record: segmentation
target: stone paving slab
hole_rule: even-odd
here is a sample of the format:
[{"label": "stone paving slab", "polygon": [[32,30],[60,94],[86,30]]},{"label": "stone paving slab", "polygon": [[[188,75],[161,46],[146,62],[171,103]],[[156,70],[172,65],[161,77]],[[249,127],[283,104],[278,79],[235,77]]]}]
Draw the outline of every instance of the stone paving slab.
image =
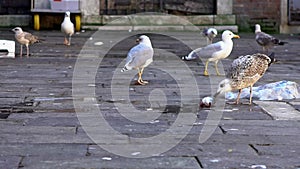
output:
[{"label": "stone paving slab", "polygon": [[[213,66],[210,66],[212,77],[219,79],[212,82],[202,75],[204,66],[202,62],[196,61],[185,62],[189,67],[198,85],[199,95],[193,90],[186,91],[190,97],[181,100],[178,84],[189,89],[190,85],[187,75],[188,71],[182,71],[183,66],[173,61],[174,57],[180,57],[186,55],[190,50],[206,44],[206,40],[199,35],[191,32],[147,32],[152,39],[155,50],[155,61],[145,71],[144,78],[150,81],[150,85],[144,86],[130,85],[128,89],[130,94],[130,100],[122,99],[123,93],[119,93],[117,98],[111,98],[111,84],[112,74],[117,72],[116,68],[125,57],[128,50],[135,44],[134,40],[140,32],[111,31],[99,32],[87,31],[74,35],[73,40],[74,44],[68,47],[62,45],[63,39],[60,31],[31,31],[45,39],[43,43],[30,46],[32,54],[30,58],[0,59],[0,75],[1,79],[0,102],[0,168],[38,168],[123,168],[177,168],[206,168],[211,169],[232,168],[299,168],[300,124],[298,118],[288,118],[284,120],[275,120],[276,115],[272,114],[280,108],[287,108],[284,113],[299,113],[299,99],[276,102],[261,102],[255,101],[253,105],[225,105],[221,119],[212,116],[210,120],[218,123],[211,136],[205,143],[199,144],[199,133],[208,131],[204,126],[206,119],[213,113],[208,109],[199,109],[199,99],[212,94],[210,85],[216,86],[223,76],[216,78]],[[123,135],[112,133],[106,128],[91,124],[107,138],[113,138],[115,144],[105,140],[96,145],[83,128],[82,124],[77,118],[74,108],[72,94],[72,79],[76,61],[85,42],[86,63],[82,65],[89,71],[95,67],[88,63],[95,62],[104,55],[103,50],[109,50],[98,68],[95,78],[95,83],[85,84],[89,72],[80,77],[75,85],[91,88],[95,87],[95,97],[86,94],[86,88],[78,89],[82,101],[95,101],[94,107],[99,107],[107,122]],[[300,43],[298,37],[286,35],[277,35],[289,42],[288,46],[279,46],[273,49],[279,61],[270,67],[266,74],[256,85],[282,80],[291,80],[300,83],[299,70]],[[120,157],[98,146],[126,147],[135,143],[136,147],[148,146],[165,148],[179,141],[178,145],[161,154],[155,154],[150,158],[140,158],[138,152],[129,155],[134,158]],[[252,34],[239,34],[243,38],[234,40],[234,50],[228,58],[222,61],[225,68],[238,56],[256,52],[260,52]],[[141,111],[157,111],[155,115],[158,119],[152,119],[143,124],[133,122],[122,117],[116,104],[124,106],[131,104]],[[137,138],[148,138],[163,133],[172,126],[180,113],[191,114],[196,119],[182,123],[167,136],[175,136],[175,140],[156,140],[144,142]],[[150,109],[149,97],[154,89],[163,90],[168,100],[166,107],[161,103],[165,100],[156,93],[152,94],[157,98]],[[181,78],[175,79],[167,73],[158,69],[161,64]],[[2,33],[8,31],[1,28],[0,33],[7,39],[13,39],[13,34]],[[126,80],[128,76],[134,76],[136,72],[132,71],[122,75],[119,79]],[[180,129],[186,127],[192,127],[187,135]],[[123,88],[124,84],[116,82],[116,87]],[[104,42],[102,46],[95,46],[94,42]],[[19,44],[15,51],[19,52]],[[135,119],[136,114],[130,116]],[[187,45],[182,47],[182,42]],[[243,99],[244,103],[249,99]]]},{"label": "stone paving slab", "polygon": [[113,158],[115,157],[95,156],[96,157],[90,156],[86,157],[65,157],[61,158],[53,157],[46,158],[36,157],[31,157],[25,158],[23,162],[24,168],[33,169],[42,169],[65,168],[91,168],[100,169],[104,168],[125,169],[137,169],[144,168],[155,169],[159,168],[180,169],[197,169],[201,168],[198,163],[196,159],[192,157],[158,157],[142,159],[132,159],[119,157]]}]

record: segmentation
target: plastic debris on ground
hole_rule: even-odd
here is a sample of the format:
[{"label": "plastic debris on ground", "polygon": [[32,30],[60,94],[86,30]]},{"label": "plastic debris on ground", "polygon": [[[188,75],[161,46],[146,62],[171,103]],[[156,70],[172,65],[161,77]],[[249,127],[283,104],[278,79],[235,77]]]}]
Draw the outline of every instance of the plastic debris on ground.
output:
[{"label": "plastic debris on ground", "polygon": [[[253,87],[252,93],[254,99],[263,100],[278,100],[293,99],[300,98],[298,90],[299,86],[296,82],[289,81],[283,80],[284,81],[280,81],[263,85],[257,87]],[[241,98],[249,98],[250,94],[250,88],[246,88],[242,90],[240,97]],[[236,99],[238,92],[230,92],[226,93],[225,98],[229,100]]]}]

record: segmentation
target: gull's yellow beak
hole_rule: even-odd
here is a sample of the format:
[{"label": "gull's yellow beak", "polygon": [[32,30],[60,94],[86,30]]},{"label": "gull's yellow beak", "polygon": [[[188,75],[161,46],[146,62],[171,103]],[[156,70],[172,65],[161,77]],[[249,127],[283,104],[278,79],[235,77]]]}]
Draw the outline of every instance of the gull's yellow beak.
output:
[{"label": "gull's yellow beak", "polygon": [[234,35],[233,38],[240,38],[240,36],[238,35]]}]

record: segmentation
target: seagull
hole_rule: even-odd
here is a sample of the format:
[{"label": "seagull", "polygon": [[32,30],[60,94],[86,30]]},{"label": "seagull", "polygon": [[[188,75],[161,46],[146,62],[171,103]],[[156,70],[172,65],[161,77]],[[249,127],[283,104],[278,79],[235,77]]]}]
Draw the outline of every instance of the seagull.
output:
[{"label": "seagull", "polygon": [[25,56],[29,57],[29,44],[31,44],[35,43],[40,42],[40,41],[37,36],[30,34],[32,33],[24,32],[21,27],[17,27],[11,30],[15,33],[15,38],[20,44],[21,45],[20,50],[20,57],[22,57],[22,51],[23,45],[25,45],[27,49],[27,55]]},{"label": "seagull", "polygon": [[132,48],[130,50],[127,55],[126,63],[124,67],[121,71],[122,72],[129,70],[136,69],[138,70],[138,84],[143,85],[148,84],[148,82],[143,80],[142,77],[143,72],[145,67],[146,67],[153,62],[153,57],[154,51],[152,47],[151,41],[149,37],[145,35],[141,35],[137,40],[138,44]]},{"label": "seagull", "polygon": [[70,17],[70,13],[68,10],[66,13],[65,11],[65,16],[63,21],[61,25],[61,30],[64,34],[65,35],[64,42],[65,45],[70,46],[71,44],[71,37],[74,33],[74,24],[71,22]]},{"label": "seagull", "polygon": [[256,24],[255,27],[255,32],[256,36],[255,39],[258,44],[263,47],[263,51],[268,53],[268,49],[274,46],[275,45],[283,45],[288,42],[283,42],[276,38],[268,34],[261,31],[261,26],[258,24]]},{"label": "seagull", "polygon": [[204,37],[205,36],[207,39],[207,45],[212,44],[213,38],[215,38],[218,32],[217,31],[215,28],[207,28],[209,29],[204,29],[202,33]]},{"label": "seagull", "polygon": [[250,86],[250,100],[249,104],[253,103],[252,102],[252,88],[255,83],[262,77],[270,65],[270,64],[275,62],[274,56],[274,52],[269,56],[259,53],[258,53],[251,55],[247,55],[241,56],[236,59],[232,62],[231,66],[228,70],[226,78],[219,83],[219,86],[217,91],[214,97],[218,96],[219,94],[235,90],[239,91],[235,104],[239,104],[239,99],[242,89],[246,88]]},{"label": "seagull", "polygon": [[207,69],[209,61],[210,62],[215,62],[215,68],[218,76],[219,74],[220,76],[217,65],[218,61],[225,58],[229,56],[231,52],[233,47],[233,43],[232,38],[241,38],[237,35],[228,30],[225,30],[222,34],[222,41],[217,42],[206,46],[205,47],[196,49],[189,53],[189,55],[182,58],[182,59],[187,60],[191,60],[200,57],[208,58],[206,61],[205,66],[204,75],[207,76],[209,75]]}]

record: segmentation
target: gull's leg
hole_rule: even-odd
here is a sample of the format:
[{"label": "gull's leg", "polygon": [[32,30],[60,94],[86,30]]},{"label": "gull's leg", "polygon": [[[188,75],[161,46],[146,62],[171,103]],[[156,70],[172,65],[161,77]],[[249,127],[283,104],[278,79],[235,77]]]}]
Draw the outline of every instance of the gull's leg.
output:
[{"label": "gull's leg", "polygon": [[252,103],[252,84],[250,87],[250,98],[249,101],[250,99],[249,104],[250,106]]},{"label": "gull's leg", "polygon": [[220,76],[221,74],[219,72],[217,64],[218,64],[218,60],[216,60],[215,63],[215,67],[217,75]]},{"label": "gull's leg", "polygon": [[67,37],[65,35],[64,40],[64,45],[67,45],[68,43]]},{"label": "gull's leg", "polygon": [[20,56],[22,59],[22,53],[23,45],[21,45],[20,48]]},{"label": "gull's leg", "polygon": [[[148,84],[148,81],[146,81],[142,80],[142,77],[141,78],[141,82],[144,84]],[[144,70],[144,68],[142,68],[141,71],[141,77],[142,75]]]},{"label": "gull's leg", "polygon": [[205,76],[209,76],[207,69],[208,67],[209,60],[207,60],[205,64],[205,68],[204,73]]},{"label": "gull's leg", "polygon": [[142,80],[142,73],[140,69],[138,69],[138,78],[137,83],[141,85],[145,85],[144,84]]},{"label": "gull's leg", "polygon": [[29,56],[29,45],[27,43],[26,46],[27,54],[26,55],[28,59]]},{"label": "gull's leg", "polygon": [[68,41],[67,45],[70,46],[71,44],[71,36],[69,35]]},{"label": "gull's leg", "polygon": [[237,98],[235,102],[235,104],[238,104],[239,102],[240,96],[242,89],[239,89],[239,92]]}]

